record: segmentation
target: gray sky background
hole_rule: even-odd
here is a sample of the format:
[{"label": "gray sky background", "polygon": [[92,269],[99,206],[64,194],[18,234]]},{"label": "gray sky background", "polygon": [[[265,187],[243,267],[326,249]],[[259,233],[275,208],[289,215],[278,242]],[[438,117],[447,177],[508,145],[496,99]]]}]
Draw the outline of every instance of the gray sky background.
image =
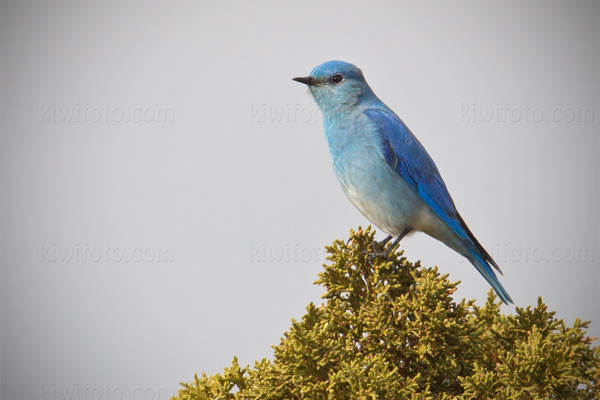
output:
[{"label": "gray sky background", "polygon": [[[314,66],[334,58],[359,65],[376,94],[406,122],[435,160],[464,219],[505,271],[501,281],[519,306],[535,305],[538,295],[570,325],[576,316],[591,321],[590,336],[600,336],[600,2],[299,2],[293,5],[276,2],[129,2],[9,2],[0,5],[2,211],[1,332],[1,399],[58,399],[61,390],[76,390],[76,399],[90,398],[166,399],[196,372],[219,373],[236,354],[243,365],[269,356],[293,318],[301,318],[309,301],[319,302],[322,289],[312,284],[326,259],[322,247],[368,221],[347,201],[334,178],[318,112],[305,87],[290,79],[308,74]],[[471,265],[442,244],[420,233],[402,243],[410,260],[433,266],[463,282],[455,295],[484,301],[489,287]]]}]

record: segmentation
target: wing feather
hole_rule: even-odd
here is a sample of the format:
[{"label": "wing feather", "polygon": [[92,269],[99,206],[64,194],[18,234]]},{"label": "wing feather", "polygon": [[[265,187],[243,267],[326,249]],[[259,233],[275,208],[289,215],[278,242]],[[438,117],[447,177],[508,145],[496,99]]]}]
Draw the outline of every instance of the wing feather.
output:
[{"label": "wing feather", "polygon": [[364,112],[376,126],[377,131],[380,135],[382,152],[386,161],[390,167],[398,173],[437,216],[448,225],[463,242],[470,253],[470,260],[496,291],[504,302],[513,302],[498,280],[490,265],[502,273],[499,267],[477,240],[468,227],[458,212],[446,186],[435,164],[423,146],[402,121],[394,114],[382,109],[369,109]]}]

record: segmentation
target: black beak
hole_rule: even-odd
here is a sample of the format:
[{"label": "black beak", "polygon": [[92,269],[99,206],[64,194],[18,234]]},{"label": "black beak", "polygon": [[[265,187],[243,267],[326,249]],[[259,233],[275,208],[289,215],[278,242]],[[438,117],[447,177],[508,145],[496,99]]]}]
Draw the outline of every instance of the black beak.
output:
[{"label": "black beak", "polygon": [[317,83],[315,79],[315,78],[308,76],[310,77],[299,77],[293,78],[293,80],[307,85],[310,86],[315,86]]}]

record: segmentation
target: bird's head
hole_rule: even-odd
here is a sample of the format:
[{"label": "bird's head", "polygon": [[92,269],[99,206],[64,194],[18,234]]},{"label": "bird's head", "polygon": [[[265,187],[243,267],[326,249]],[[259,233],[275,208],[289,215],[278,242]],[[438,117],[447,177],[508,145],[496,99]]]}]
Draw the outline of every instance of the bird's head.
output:
[{"label": "bird's head", "polygon": [[309,76],[305,77],[299,77],[292,79],[298,82],[308,85],[310,91],[321,111],[325,113],[332,111],[339,111],[350,110],[362,100],[367,97],[374,96],[364,77],[361,70],[354,65],[341,61],[330,61],[320,65],[313,69]]}]

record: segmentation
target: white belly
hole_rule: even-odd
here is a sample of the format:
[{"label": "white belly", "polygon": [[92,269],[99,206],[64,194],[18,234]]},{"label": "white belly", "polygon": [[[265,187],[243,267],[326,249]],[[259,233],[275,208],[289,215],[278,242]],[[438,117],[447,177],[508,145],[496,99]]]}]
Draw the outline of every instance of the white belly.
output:
[{"label": "white belly", "polygon": [[345,194],[354,206],[375,225],[389,235],[396,236],[408,228],[424,231],[431,223],[431,213],[429,209],[404,180],[382,160],[376,159],[370,161],[363,158],[358,166],[348,163],[342,166],[334,164],[334,170]]}]

